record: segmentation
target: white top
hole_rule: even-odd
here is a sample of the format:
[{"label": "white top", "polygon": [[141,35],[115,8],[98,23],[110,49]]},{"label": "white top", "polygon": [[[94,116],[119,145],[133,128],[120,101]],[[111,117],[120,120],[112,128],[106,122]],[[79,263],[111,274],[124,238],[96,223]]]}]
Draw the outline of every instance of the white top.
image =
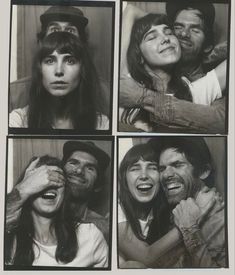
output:
[{"label": "white top", "polygon": [[[140,223],[141,231],[143,235],[145,238],[147,237],[150,225],[153,219],[153,214],[152,210],[151,210],[146,220],[144,220],[138,219],[139,223]],[[127,222],[128,222],[124,212],[121,206],[120,205],[119,203],[118,205],[118,223]]]},{"label": "white top", "polygon": [[[27,116],[28,110],[28,106],[27,106],[23,108],[14,109],[10,114],[9,121],[9,127],[20,128],[28,128],[28,120]],[[108,117],[102,114],[100,114],[97,118],[97,123],[96,130],[108,130],[109,128],[109,121]]]},{"label": "white top", "polygon": [[48,246],[42,244],[35,240],[36,244],[34,247],[35,259],[32,266],[59,266],[82,267],[108,267],[108,247],[106,242],[102,234],[94,224],[90,223],[86,224],[87,223],[82,223],[78,225],[77,229],[78,251],[76,256],[73,261],[66,264],[62,263],[58,263],[55,258],[56,245]]},{"label": "white top", "polygon": [[191,83],[188,79],[184,78],[182,79],[186,80],[186,81],[190,88],[193,100],[192,99],[193,103],[198,104],[209,105],[214,101],[222,97],[222,94],[220,86],[215,70],[211,70],[213,71],[208,72],[205,76]]}]

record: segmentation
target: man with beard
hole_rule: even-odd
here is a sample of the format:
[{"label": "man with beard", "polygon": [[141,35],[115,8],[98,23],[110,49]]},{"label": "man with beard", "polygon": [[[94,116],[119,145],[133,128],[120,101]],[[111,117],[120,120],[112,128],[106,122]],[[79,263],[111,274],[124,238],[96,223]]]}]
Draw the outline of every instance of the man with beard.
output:
[{"label": "man with beard", "polygon": [[[225,113],[226,97],[214,101],[210,106],[196,104],[170,96],[166,95],[144,88],[139,84],[129,77],[126,76],[121,73],[120,84],[120,107],[141,107],[151,113],[151,120],[154,122],[169,125],[169,131],[179,132],[208,133],[226,133]],[[166,3],[166,12],[173,26],[175,34],[179,40],[182,50],[182,57],[176,71],[179,76],[185,76],[191,81],[197,80],[206,74],[205,68],[202,66],[203,61],[211,52],[214,46],[213,31],[213,27],[215,16],[215,9],[212,3],[199,1],[183,1],[175,3],[170,1]],[[143,16],[143,12],[141,12],[135,8],[129,6],[127,11],[134,20]],[[219,55],[225,56],[225,54],[219,50]]]},{"label": "man with beard", "polygon": [[[172,213],[170,229],[176,225],[182,235],[184,246],[181,244],[171,252],[172,256],[166,257],[172,261],[171,266],[178,267],[226,267],[227,263],[225,235],[225,222],[224,203],[212,197],[216,201],[208,214],[201,221],[201,210],[206,207],[201,200],[200,207],[196,204],[195,200],[199,191],[206,186],[212,187],[214,185],[212,171],[211,158],[209,150],[203,138],[201,137],[165,137],[160,140],[158,139],[149,141],[158,150],[160,141],[160,151],[159,164],[160,180],[170,208],[170,213]],[[215,193],[207,193],[211,195],[215,196]]]},{"label": "man with beard", "polygon": [[44,165],[36,169],[36,167],[38,160],[33,161],[26,171],[23,180],[13,188],[11,192],[7,195],[6,204],[6,231],[10,232],[17,227],[22,207],[26,200],[30,197],[48,188],[58,188],[62,186],[66,183],[67,189],[67,204],[72,212],[73,216],[76,221],[81,221],[85,223],[93,223],[100,229],[107,241],[109,240],[109,226],[108,219],[89,209],[88,206],[93,193],[94,192],[99,191],[104,183],[104,173],[110,161],[109,156],[92,142],[68,141],[63,145],[63,161],[66,180],[63,176],[63,171],[57,167]]},{"label": "man with beard", "polygon": [[64,169],[68,186],[68,198],[69,206],[76,220],[81,220],[84,222],[92,222],[101,230],[107,241],[109,232],[108,219],[89,209],[89,205],[90,201],[93,197],[93,193],[99,191],[104,183],[104,173],[110,161],[109,156],[92,142],[69,141],[64,144],[63,151],[63,157]]}]

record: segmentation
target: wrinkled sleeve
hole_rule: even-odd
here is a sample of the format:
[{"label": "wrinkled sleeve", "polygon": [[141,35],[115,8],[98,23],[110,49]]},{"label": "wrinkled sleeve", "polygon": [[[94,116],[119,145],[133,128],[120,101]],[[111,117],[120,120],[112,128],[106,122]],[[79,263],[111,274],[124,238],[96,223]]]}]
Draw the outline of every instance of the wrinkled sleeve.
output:
[{"label": "wrinkled sleeve", "polygon": [[170,124],[178,125],[186,127],[187,130],[191,130],[193,132],[217,134],[225,134],[226,132],[225,121],[226,123],[226,98],[224,97],[213,102],[212,106],[208,106],[197,104],[192,103],[184,100],[180,100],[174,97],[168,97],[165,95],[161,95],[161,98],[155,97],[155,109],[154,114],[151,115],[151,120],[157,123],[158,121]]}]

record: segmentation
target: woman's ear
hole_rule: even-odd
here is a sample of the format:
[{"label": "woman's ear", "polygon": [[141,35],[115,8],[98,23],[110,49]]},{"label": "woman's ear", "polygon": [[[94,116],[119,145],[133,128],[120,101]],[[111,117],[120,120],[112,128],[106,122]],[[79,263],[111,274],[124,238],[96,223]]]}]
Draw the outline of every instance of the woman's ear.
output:
[{"label": "woman's ear", "polygon": [[205,180],[210,174],[211,172],[211,168],[209,164],[207,165],[206,166],[204,170],[200,175],[199,177],[201,180]]}]

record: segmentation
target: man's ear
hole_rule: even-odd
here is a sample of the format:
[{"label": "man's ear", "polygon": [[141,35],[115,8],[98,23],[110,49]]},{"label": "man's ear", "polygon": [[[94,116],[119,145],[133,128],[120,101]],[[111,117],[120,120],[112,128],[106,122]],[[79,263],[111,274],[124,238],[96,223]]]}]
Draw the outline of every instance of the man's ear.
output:
[{"label": "man's ear", "polygon": [[213,50],[214,46],[212,45],[208,45],[206,46],[205,46],[203,50],[205,56],[206,55],[207,55]]},{"label": "man's ear", "polygon": [[205,180],[210,174],[211,172],[211,168],[209,164],[207,165],[206,166],[204,170],[200,175],[199,177],[201,180]]}]

